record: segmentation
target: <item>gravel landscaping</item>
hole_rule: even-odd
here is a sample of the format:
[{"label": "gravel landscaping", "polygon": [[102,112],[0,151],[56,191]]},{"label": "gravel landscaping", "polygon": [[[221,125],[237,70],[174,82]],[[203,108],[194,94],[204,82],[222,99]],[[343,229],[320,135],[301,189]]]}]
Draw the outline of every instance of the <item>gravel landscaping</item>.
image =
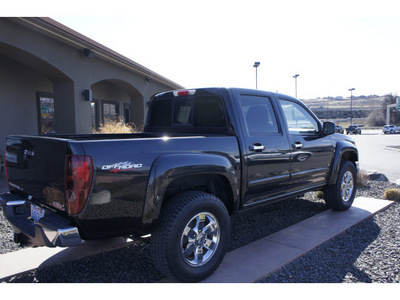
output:
[{"label": "gravel landscaping", "polygon": [[[400,282],[400,218],[400,204],[396,202],[393,206],[362,222],[333,239],[321,245],[307,254],[258,282]],[[110,282],[129,282],[134,283],[157,282],[163,278],[153,265],[147,242],[139,242],[128,247],[95,255],[79,260],[30,272],[26,274],[9,278],[2,282],[89,282],[93,283]],[[318,199],[314,193],[307,193],[304,197],[275,203],[263,208],[236,215],[232,219],[232,233],[229,251],[245,245],[326,210],[323,200]],[[0,212],[0,254],[22,249],[20,245],[13,242],[13,236],[11,227]],[[373,197],[382,199],[384,191],[389,188],[400,188],[393,183],[368,181],[367,187],[358,189],[357,196]]]}]

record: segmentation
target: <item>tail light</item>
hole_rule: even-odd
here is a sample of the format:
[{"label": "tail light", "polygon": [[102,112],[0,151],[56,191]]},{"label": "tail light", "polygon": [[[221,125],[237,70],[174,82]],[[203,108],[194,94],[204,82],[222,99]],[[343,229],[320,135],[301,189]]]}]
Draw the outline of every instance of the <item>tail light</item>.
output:
[{"label": "tail light", "polygon": [[191,96],[195,95],[196,94],[196,90],[180,90],[176,91],[173,91],[173,93],[174,97]]},{"label": "tail light", "polygon": [[66,162],[66,184],[65,186],[66,190],[65,194],[67,211],[70,214],[76,214],[81,212],[86,202],[90,192],[91,185],[93,174],[93,167],[91,157],[87,156],[73,155],[68,155]]}]

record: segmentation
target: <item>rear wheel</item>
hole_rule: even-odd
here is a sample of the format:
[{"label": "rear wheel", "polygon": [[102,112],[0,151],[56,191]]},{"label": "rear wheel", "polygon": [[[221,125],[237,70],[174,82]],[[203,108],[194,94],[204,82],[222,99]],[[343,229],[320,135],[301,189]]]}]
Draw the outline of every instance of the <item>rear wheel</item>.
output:
[{"label": "rear wheel", "polygon": [[163,274],[167,276],[173,276],[184,282],[196,282],[206,278],[214,272],[222,261],[226,251],[226,246],[229,241],[230,229],[230,222],[228,213],[226,208],[222,201],[212,195],[202,192],[193,191],[182,193],[169,200],[162,212],[160,225],[152,235],[150,244],[152,256],[156,265]]},{"label": "rear wheel", "polygon": [[325,188],[324,193],[324,197],[327,204],[331,209],[339,211],[343,211],[349,209],[354,201],[356,190],[357,171],[353,163],[349,161],[344,161],[341,166],[338,177],[337,182],[333,185]]}]

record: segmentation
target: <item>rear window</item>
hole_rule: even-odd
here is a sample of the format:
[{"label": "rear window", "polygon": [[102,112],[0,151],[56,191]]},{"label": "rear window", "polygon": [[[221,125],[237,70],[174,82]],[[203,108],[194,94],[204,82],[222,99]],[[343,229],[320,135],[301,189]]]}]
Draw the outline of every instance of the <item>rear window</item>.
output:
[{"label": "rear window", "polygon": [[156,127],[166,127],[171,126],[172,114],[171,109],[172,111],[172,100],[167,99],[169,100],[158,101],[154,101],[151,106],[151,111],[149,115],[149,119],[148,122],[149,126]]},{"label": "rear window", "polygon": [[167,99],[154,100],[151,104],[147,126],[150,127],[165,127],[176,128],[180,127],[199,128],[225,128],[227,127],[224,108],[222,100],[217,96],[199,96],[191,96]]}]

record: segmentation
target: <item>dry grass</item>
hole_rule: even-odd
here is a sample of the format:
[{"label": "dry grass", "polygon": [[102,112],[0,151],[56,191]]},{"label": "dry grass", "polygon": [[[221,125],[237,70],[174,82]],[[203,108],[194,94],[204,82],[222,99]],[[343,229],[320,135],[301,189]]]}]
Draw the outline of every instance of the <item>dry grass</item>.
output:
[{"label": "dry grass", "polygon": [[385,199],[390,200],[396,201],[400,200],[400,189],[390,188],[392,189],[387,189],[384,194]]},{"label": "dry grass", "polygon": [[99,134],[104,134],[123,133],[136,133],[140,132],[139,128],[134,124],[128,124],[126,123],[122,120],[116,119],[118,120],[106,120],[102,126],[97,130],[94,130],[94,133]]},{"label": "dry grass", "polygon": [[357,178],[357,185],[361,187],[366,187],[368,183],[369,176],[366,170],[361,169],[361,170],[358,171]]}]

